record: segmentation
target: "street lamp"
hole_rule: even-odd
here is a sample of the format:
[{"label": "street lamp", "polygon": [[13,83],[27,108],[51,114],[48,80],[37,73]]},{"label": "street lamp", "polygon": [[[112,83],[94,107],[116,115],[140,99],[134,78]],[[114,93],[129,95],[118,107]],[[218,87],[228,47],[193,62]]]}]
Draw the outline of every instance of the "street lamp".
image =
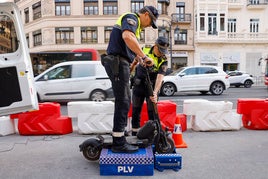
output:
[{"label": "street lamp", "polygon": [[[161,34],[162,32],[164,37],[165,36],[166,37],[165,33],[166,34],[169,34],[169,38],[170,54],[170,61],[172,65],[172,23],[166,20],[162,20]],[[179,33],[179,29],[178,26],[174,29],[174,33],[178,34]],[[165,21],[168,25],[168,31],[164,25]]]},{"label": "street lamp", "polygon": [[[166,20],[162,20],[162,26],[161,31],[163,34],[167,34],[167,30],[168,31],[169,35],[169,40],[170,54],[170,60],[172,63],[172,34],[171,29],[172,25],[171,22],[170,22]],[[168,30],[165,28],[164,23],[165,21],[168,25],[169,29]]]}]

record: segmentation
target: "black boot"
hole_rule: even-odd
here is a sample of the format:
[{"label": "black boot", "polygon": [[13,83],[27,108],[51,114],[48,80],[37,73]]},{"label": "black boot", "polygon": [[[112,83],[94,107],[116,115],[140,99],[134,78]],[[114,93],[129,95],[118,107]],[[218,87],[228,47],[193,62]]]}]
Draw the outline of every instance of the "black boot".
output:
[{"label": "black boot", "polygon": [[113,144],[111,148],[112,152],[117,153],[132,153],[137,152],[139,148],[137,147],[139,146],[135,146],[128,143],[127,142],[125,138],[125,136],[121,136],[123,137],[113,137]]}]

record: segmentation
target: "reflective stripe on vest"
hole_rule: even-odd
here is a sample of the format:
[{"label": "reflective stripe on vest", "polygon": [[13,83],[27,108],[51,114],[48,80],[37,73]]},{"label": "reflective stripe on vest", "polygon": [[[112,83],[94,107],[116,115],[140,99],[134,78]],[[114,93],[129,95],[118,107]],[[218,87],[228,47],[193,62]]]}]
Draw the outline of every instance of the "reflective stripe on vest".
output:
[{"label": "reflective stripe on vest", "polygon": [[151,52],[150,54],[151,47],[145,47],[144,46],[143,51],[149,58],[153,59],[154,63],[154,71],[158,71],[162,63],[166,61],[165,59],[161,58],[161,60],[159,63],[158,58],[159,57],[154,56]]},{"label": "reflective stripe on vest", "polygon": [[120,16],[116,23],[117,26],[121,27],[122,25],[122,18],[126,15],[128,14],[132,14],[136,16],[138,20],[138,26],[136,30],[135,35],[138,40],[140,39],[140,34],[142,30],[140,26],[140,19],[137,14],[133,13],[124,13],[124,14]]}]

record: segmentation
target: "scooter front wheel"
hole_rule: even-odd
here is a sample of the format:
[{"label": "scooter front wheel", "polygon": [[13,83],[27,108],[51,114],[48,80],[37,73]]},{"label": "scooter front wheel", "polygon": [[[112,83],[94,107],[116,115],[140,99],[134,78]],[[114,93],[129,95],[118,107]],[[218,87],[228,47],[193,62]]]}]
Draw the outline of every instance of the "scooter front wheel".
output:
[{"label": "scooter front wheel", "polygon": [[102,148],[102,144],[103,145],[101,141],[97,139],[89,139],[85,141],[78,147],[80,147],[80,151],[82,151],[83,155],[87,160],[94,161],[99,159],[100,157],[101,152]]},{"label": "scooter front wheel", "polygon": [[172,138],[168,136],[167,138],[166,136],[167,141],[167,145],[164,145],[162,141],[161,143],[160,140],[156,146],[155,145],[156,149],[156,153],[157,152],[161,154],[168,153],[173,153],[175,148],[175,146],[174,142]]}]

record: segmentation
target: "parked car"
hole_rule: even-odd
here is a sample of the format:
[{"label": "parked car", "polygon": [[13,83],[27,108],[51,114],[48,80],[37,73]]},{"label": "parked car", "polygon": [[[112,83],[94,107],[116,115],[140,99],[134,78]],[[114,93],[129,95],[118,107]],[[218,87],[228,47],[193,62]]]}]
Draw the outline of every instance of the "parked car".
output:
[{"label": "parked car", "polygon": [[209,92],[213,94],[214,95],[220,95],[222,94],[224,90],[228,89],[230,86],[229,79],[228,81],[228,76],[223,70],[218,67],[214,66],[190,66],[188,67],[183,67],[164,77],[163,83],[160,91],[161,95],[168,96],[172,96],[175,92],[198,91],[202,93],[202,94],[206,94]]},{"label": "parked car", "polygon": [[102,66],[100,61],[72,61],[68,62],[64,62],[57,64],[35,77],[35,84],[39,101],[62,101],[81,100],[102,101],[108,98],[113,97],[113,94],[110,81],[103,66]]},{"label": "parked car", "polygon": [[231,71],[227,73],[229,76],[230,85],[233,86],[237,87],[244,86],[245,88],[249,88],[254,84],[252,75],[250,75],[247,73],[240,71]]}]

